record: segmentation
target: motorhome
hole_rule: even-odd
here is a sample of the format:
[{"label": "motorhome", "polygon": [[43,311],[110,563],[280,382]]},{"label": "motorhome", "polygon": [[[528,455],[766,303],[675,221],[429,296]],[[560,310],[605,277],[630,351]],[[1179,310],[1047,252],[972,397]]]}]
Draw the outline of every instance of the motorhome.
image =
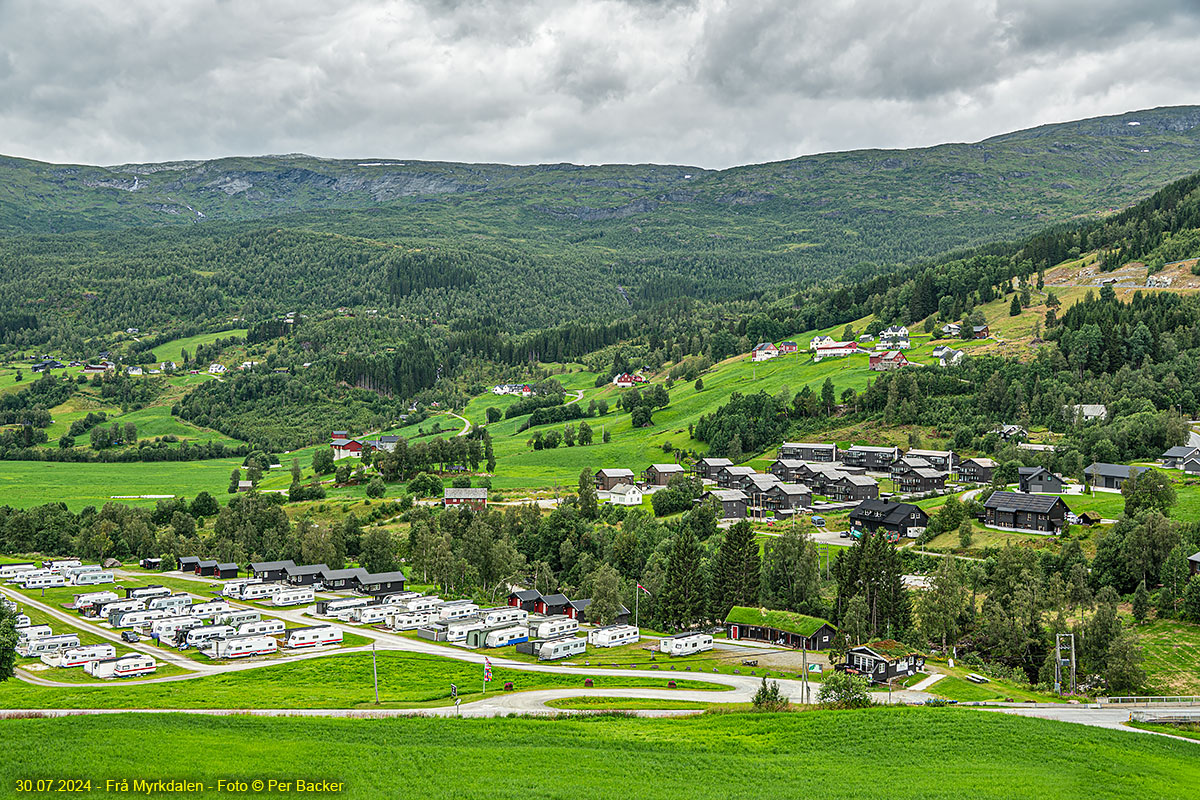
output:
[{"label": "motorhome", "polygon": [[713,637],[707,634],[699,633],[688,633],[662,638],[660,642],[659,651],[674,656],[684,655],[712,650],[713,646]]},{"label": "motorhome", "polygon": [[236,636],[236,637],[217,640],[208,645],[204,650],[205,654],[213,658],[228,659],[249,657],[259,655],[267,655],[275,653],[278,647],[276,640],[268,636]]},{"label": "motorhome", "polygon": [[38,566],[32,562],[23,562],[21,563],[15,563],[0,565],[0,580],[7,580],[23,572],[38,571]]},{"label": "motorhome", "polygon": [[447,602],[438,608],[439,618],[444,621],[456,620],[475,615],[479,611],[479,606],[467,600],[465,600]]},{"label": "motorhome", "polygon": [[99,585],[113,583],[115,579],[114,573],[110,571],[90,571],[76,574],[71,579],[71,584],[76,586]]},{"label": "motorhome", "polygon": [[250,586],[261,585],[263,580],[256,578],[242,578],[229,581],[222,586],[222,595],[228,597],[235,599],[241,599],[243,591]]},{"label": "motorhome", "polygon": [[103,591],[92,592],[75,595],[71,607],[77,610],[81,610],[87,608],[118,600],[119,596],[115,592],[108,590],[101,590]]},{"label": "motorhome", "polygon": [[354,608],[351,612],[356,623],[367,625],[381,623],[385,621],[388,615],[387,609],[380,606],[366,606]]},{"label": "motorhome", "polygon": [[97,616],[104,619],[110,618],[113,613],[127,611],[138,610],[142,610],[146,608],[146,601],[139,599],[122,599],[92,606],[91,609],[95,611]]},{"label": "motorhome", "polygon": [[188,631],[185,640],[187,645],[195,647],[219,639],[231,637],[237,635],[237,629],[231,626],[221,625],[213,625],[194,628]]},{"label": "motorhome", "polygon": [[527,641],[529,632],[527,627],[517,625],[489,632],[485,639],[484,646],[488,648],[494,648],[501,647]]},{"label": "motorhome", "polygon": [[49,666],[61,668],[71,668],[83,666],[92,661],[116,656],[116,648],[110,644],[94,644],[62,649],[56,654],[43,655],[41,660]]},{"label": "motorhome", "polygon": [[343,639],[342,631],[338,628],[331,626],[309,626],[311,627],[296,628],[285,631],[283,643],[283,647],[290,649],[295,649],[307,647],[314,647],[341,643]]},{"label": "motorhome", "polygon": [[46,636],[27,641],[24,645],[18,644],[16,649],[18,654],[23,657],[40,657],[44,655],[56,653],[64,649],[79,647],[80,642],[77,634],[66,634]]},{"label": "motorhome", "polygon": [[626,644],[635,643],[640,640],[640,633],[637,627],[626,625],[613,625],[591,630],[588,634],[588,644],[597,647],[614,647]]},{"label": "motorhome", "polygon": [[167,587],[159,585],[149,585],[151,586],[127,588],[125,591],[127,599],[140,599],[146,601],[159,597],[166,597],[172,595],[173,591]]},{"label": "motorhome", "polygon": [[586,653],[586,639],[579,637],[570,636],[549,641],[542,643],[538,651],[538,661],[544,661],[556,660]]},{"label": "motorhome", "polygon": [[238,625],[238,636],[253,636],[276,635],[283,633],[286,628],[284,621],[277,619],[268,619],[266,620],[260,620],[244,622]]},{"label": "motorhome", "polygon": [[366,606],[370,604],[370,598],[360,597],[362,598],[340,598],[331,600],[319,601],[316,603],[315,612],[317,616],[334,617],[338,616],[340,612]]},{"label": "motorhome", "polygon": [[187,594],[174,594],[163,597],[159,597],[151,598],[146,605],[147,609],[163,609],[175,611],[181,613],[187,613],[187,609],[193,604],[193,598]]},{"label": "motorhome", "polygon": [[278,607],[294,606],[312,603],[315,599],[315,593],[311,587],[305,587],[303,588],[291,588],[275,593],[271,599],[271,605]]},{"label": "motorhome", "polygon": [[213,600],[193,604],[189,608],[189,612],[194,616],[204,619],[209,619],[219,615],[230,611],[231,608],[225,600],[215,599]]},{"label": "motorhome", "polygon": [[436,609],[421,611],[409,611],[400,606],[393,606],[388,609],[388,615],[385,622],[392,630],[412,630],[438,620],[438,613]]},{"label": "motorhome", "polygon": [[536,638],[543,639],[557,639],[567,636],[574,636],[579,630],[579,622],[573,618],[564,617],[552,617],[536,624]]},{"label": "motorhome", "polygon": [[163,640],[175,641],[185,636],[188,631],[203,626],[203,621],[198,618],[189,616],[180,616],[168,617],[153,621],[150,628],[150,636]]},{"label": "motorhome", "polygon": [[17,615],[15,619],[14,626],[16,629],[20,629],[28,627],[31,625],[31,621],[29,617],[23,613]]},{"label": "motorhome", "polygon": [[266,599],[286,590],[286,586],[276,583],[261,583],[247,585],[242,588],[239,600],[250,601]]},{"label": "motorhome", "polygon": [[24,579],[19,575],[17,580],[24,589],[38,589],[64,587],[68,585],[66,578],[57,574],[47,574]]},{"label": "motorhome", "polygon": [[163,609],[155,609],[151,610],[136,610],[117,612],[109,616],[109,623],[115,629],[120,629],[140,627],[161,619],[174,616],[173,612]]},{"label": "motorhome", "polygon": [[132,653],[121,656],[89,662],[84,667],[85,672],[97,678],[118,678],[137,677],[151,674],[156,671],[157,663],[152,656],[141,653]]},{"label": "motorhome", "polygon": [[516,607],[505,606],[495,608],[480,610],[480,616],[485,627],[493,627],[508,623],[523,624],[528,621],[528,612]]},{"label": "motorhome", "polygon": [[247,610],[235,609],[223,614],[217,615],[214,619],[214,624],[227,625],[238,627],[244,623],[259,621],[262,617],[260,612],[255,610]]},{"label": "motorhome", "polygon": [[482,621],[476,617],[471,619],[463,619],[449,622],[447,625],[447,632],[446,641],[451,642],[458,642],[465,641],[469,632],[473,630],[479,630],[485,627]]}]

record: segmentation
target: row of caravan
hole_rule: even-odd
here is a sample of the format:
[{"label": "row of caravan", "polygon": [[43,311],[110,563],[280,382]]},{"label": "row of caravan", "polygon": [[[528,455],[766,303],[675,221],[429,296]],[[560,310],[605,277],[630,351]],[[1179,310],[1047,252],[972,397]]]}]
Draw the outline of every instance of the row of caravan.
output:
[{"label": "row of caravan", "polygon": [[[66,668],[82,667],[87,674],[100,679],[137,677],[153,674],[157,668],[157,661],[150,655],[136,652],[117,656],[115,647],[111,644],[79,645],[76,636],[76,642],[74,646],[62,648],[53,652],[40,653],[41,662],[53,667]],[[60,637],[48,637],[37,641],[44,642]]]},{"label": "row of caravan", "polygon": [[100,565],[92,565],[85,567],[79,559],[61,559],[52,561],[34,562],[17,562],[0,565],[0,580],[16,583],[24,576],[31,577],[49,575],[60,575],[69,581],[73,575],[83,572],[101,570]]}]

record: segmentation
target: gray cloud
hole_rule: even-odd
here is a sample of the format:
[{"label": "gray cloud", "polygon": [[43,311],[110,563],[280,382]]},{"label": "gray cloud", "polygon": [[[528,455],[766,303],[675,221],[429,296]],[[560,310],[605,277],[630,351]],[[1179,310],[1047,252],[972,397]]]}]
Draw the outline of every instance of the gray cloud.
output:
[{"label": "gray cloud", "polygon": [[336,5],[318,0],[59,1],[0,0],[0,152],[46,160],[107,163],[295,151],[327,156],[528,162],[659,161],[717,167],[854,147],[903,147],[983,138],[1020,127],[1153,106],[1200,102],[1200,64],[1192,54],[1200,31],[1200,7],[1186,0],[1054,0],[927,0],[882,4],[874,0],[528,0],[354,0]]}]

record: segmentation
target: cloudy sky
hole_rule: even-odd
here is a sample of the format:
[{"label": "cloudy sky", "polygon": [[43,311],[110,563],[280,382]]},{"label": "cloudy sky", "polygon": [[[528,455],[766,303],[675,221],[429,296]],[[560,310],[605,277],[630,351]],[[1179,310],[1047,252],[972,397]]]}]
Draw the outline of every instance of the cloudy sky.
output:
[{"label": "cloudy sky", "polygon": [[1200,103],[1200,3],[1190,0],[499,0],[168,0],[0,0],[0,153],[54,161],[108,164],[245,154],[302,152],[331,157],[389,157],[502,162],[662,162],[719,167],[860,147],[904,147],[973,140],[1032,125],[1158,106]]}]

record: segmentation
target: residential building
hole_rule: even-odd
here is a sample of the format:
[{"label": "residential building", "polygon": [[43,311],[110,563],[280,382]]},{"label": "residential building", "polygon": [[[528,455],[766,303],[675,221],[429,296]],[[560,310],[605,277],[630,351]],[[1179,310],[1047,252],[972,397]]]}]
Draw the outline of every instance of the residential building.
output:
[{"label": "residential building", "polygon": [[910,345],[909,331],[905,326],[893,325],[884,330],[879,333],[879,346],[885,349],[900,350],[909,349]]},{"label": "residential building", "polygon": [[825,620],[793,612],[733,606],[727,615],[725,622],[729,640],[739,640],[758,641],[811,651],[828,649],[831,645],[837,629]]},{"label": "residential building", "polygon": [[609,491],[614,487],[620,484],[630,484],[634,483],[634,474],[632,470],[621,468],[605,468],[598,471],[595,477],[598,490],[605,491]]},{"label": "residential building", "polygon": [[791,341],[784,341],[779,346],[779,351],[781,355],[792,354],[798,352],[798,343]]},{"label": "residential building", "polygon": [[741,477],[740,481],[735,484],[732,488],[738,488],[749,496],[760,494],[764,492],[771,487],[781,482],[779,478],[773,474],[767,473],[759,473],[755,472]]},{"label": "residential building", "polygon": [[838,460],[838,448],[836,444],[828,443],[800,442],[785,442],[779,447],[778,454],[779,459],[794,459],[816,463],[831,463]]},{"label": "residential building", "polygon": [[781,481],[792,481],[800,471],[806,469],[807,465],[803,460],[779,458],[769,466],[769,472]]},{"label": "residential building", "polygon": [[846,663],[837,666],[837,669],[865,676],[873,683],[886,683],[914,675],[924,666],[925,657],[915,652],[908,646],[893,640],[880,640],[847,649]]},{"label": "residential building", "polygon": [[1120,490],[1125,480],[1129,478],[1131,474],[1139,475],[1147,471],[1147,467],[1134,467],[1123,465],[1094,462],[1084,469],[1084,475],[1090,485],[1096,488],[1103,488]]},{"label": "residential building", "polygon": [[879,490],[877,482],[873,479],[864,475],[851,475],[843,473],[840,477],[826,485],[824,494],[833,502],[852,502],[878,498]]},{"label": "residential building", "polygon": [[703,496],[704,501],[710,498],[720,504],[720,518],[725,519],[745,519],[747,511],[747,497],[742,491],[735,489],[717,489],[706,492]]},{"label": "residential building", "polygon": [[348,457],[361,457],[363,448],[362,442],[356,439],[342,439],[341,438],[330,441],[334,459],[337,460]]},{"label": "residential building", "polygon": [[773,343],[761,343],[755,346],[752,351],[752,357],[754,361],[764,361],[778,356],[780,351]]},{"label": "residential building", "polygon": [[943,345],[935,348],[933,352],[933,357],[938,360],[939,366],[945,367],[958,365],[962,360],[964,356],[964,351],[949,347]]},{"label": "residential building", "polygon": [[693,467],[693,474],[697,477],[703,480],[717,480],[717,475],[720,469],[727,466],[732,466],[733,462],[726,458],[705,457],[697,461]]},{"label": "residential building", "polygon": [[212,363],[207,371],[211,374],[218,375],[224,374],[228,369],[222,364],[218,363]]},{"label": "residential building", "polygon": [[382,573],[369,573],[358,578],[357,592],[375,597],[403,592],[405,587],[406,579],[402,571],[395,571]]},{"label": "residential building", "polygon": [[487,508],[488,488],[478,487],[455,488],[451,487],[444,490],[443,506],[447,508],[454,507],[466,507],[477,512]]},{"label": "residential building", "polygon": [[905,493],[924,493],[944,490],[947,473],[939,471],[930,467],[917,467],[910,464],[905,464],[900,471],[893,469],[892,475],[897,491]]},{"label": "residential building", "polygon": [[990,328],[987,324],[979,326],[972,326],[972,339],[985,339],[990,337]]},{"label": "residential building", "polygon": [[824,358],[837,357],[842,357],[854,354],[860,352],[857,342],[853,341],[849,342],[844,342],[833,341],[817,346],[813,354],[813,361],[819,361]]},{"label": "residential building", "polygon": [[812,504],[812,493],[809,487],[802,484],[779,482],[770,486],[762,493],[763,505],[767,508],[774,511],[794,511],[799,509],[810,508]]},{"label": "residential building", "polygon": [[958,467],[957,474],[960,481],[982,483],[990,483],[997,465],[993,459],[982,457],[976,457],[961,462]]},{"label": "residential building", "polygon": [[869,369],[873,371],[888,371],[901,368],[909,365],[907,358],[901,350],[888,350],[888,351],[870,354],[869,359]]},{"label": "residential building", "polygon": [[286,582],[290,585],[298,587],[308,587],[320,582],[325,572],[329,571],[329,567],[323,563],[313,565],[296,565],[284,568],[283,572]]},{"label": "residential building", "polygon": [[817,350],[820,347],[833,343],[835,341],[829,336],[817,336],[810,340],[809,348],[813,351]]},{"label": "residential building", "polygon": [[1198,552],[1188,557],[1188,564],[1191,575],[1200,575],[1200,552]]},{"label": "residential building", "polygon": [[1195,456],[1192,456],[1184,460],[1181,467],[1184,472],[1188,474],[1196,475],[1200,474],[1200,453]]},{"label": "residential building", "polygon": [[929,518],[925,511],[913,504],[877,499],[869,499],[862,502],[851,512],[849,517],[851,529],[866,533],[882,533],[892,540],[903,538],[917,538],[928,526]]},{"label": "residential building", "polygon": [[842,463],[848,466],[858,466],[874,471],[886,471],[901,455],[898,447],[882,447],[854,445],[842,452]]},{"label": "residential building", "polygon": [[995,491],[985,502],[985,523],[992,526],[1055,533],[1062,529],[1068,508],[1061,497],[1049,495],[1039,495],[1008,491]]},{"label": "residential building", "polygon": [[525,590],[515,590],[510,593],[507,600],[507,606],[520,608],[528,612],[533,612],[535,602],[541,598],[541,593],[534,589],[529,589]]},{"label": "residential building", "polygon": [[281,581],[286,579],[286,570],[290,567],[294,568],[296,566],[292,560],[280,560],[282,561],[258,562],[251,562],[250,567],[251,574],[256,578],[264,582],[272,582]]},{"label": "residential building", "polygon": [[905,454],[905,458],[914,457],[923,459],[934,469],[946,472],[953,472],[958,463],[959,459],[952,451],[938,451],[913,448]]},{"label": "residential building", "polygon": [[335,591],[345,591],[356,590],[360,587],[362,579],[368,575],[367,570],[362,568],[348,568],[346,569],[327,569],[322,574],[321,582],[326,590]]},{"label": "residential building", "polygon": [[1160,457],[1160,462],[1164,468],[1182,468],[1184,462],[1193,457],[1200,456],[1200,447],[1195,447],[1188,445],[1179,445],[1171,448],[1164,452]]},{"label": "residential building", "polygon": [[1076,404],[1063,407],[1067,421],[1076,421],[1084,423],[1096,421],[1102,421],[1108,419],[1108,411],[1106,406],[1102,404]]},{"label": "residential building", "polygon": [[717,474],[717,482],[719,487],[723,489],[735,488],[745,476],[756,473],[752,467],[746,466],[729,465],[721,468]]},{"label": "residential building", "polygon": [[630,484],[618,484],[608,491],[608,498],[609,502],[616,505],[631,506],[638,506],[642,504],[643,500],[643,492],[636,485]]},{"label": "residential building", "polygon": [[686,470],[681,464],[653,464],[643,472],[643,480],[648,484],[656,486],[666,486],[673,477],[686,475]]},{"label": "residential building", "polygon": [[1018,467],[1018,486],[1021,492],[1044,494],[1061,494],[1064,489],[1064,480],[1058,475],[1050,472],[1044,467]]},{"label": "residential building", "polygon": [[1028,439],[1028,432],[1023,426],[1012,424],[1008,424],[1002,426],[995,431],[1003,441],[1008,441],[1015,438],[1024,439]]},{"label": "residential building", "polygon": [[954,322],[944,324],[940,330],[943,336],[951,338],[959,338],[961,335],[961,324]]},{"label": "residential building", "polygon": [[534,613],[549,616],[556,616],[565,615],[567,608],[570,607],[570,601],[564,594],[560,594],[543,595],[534,601]]}]

